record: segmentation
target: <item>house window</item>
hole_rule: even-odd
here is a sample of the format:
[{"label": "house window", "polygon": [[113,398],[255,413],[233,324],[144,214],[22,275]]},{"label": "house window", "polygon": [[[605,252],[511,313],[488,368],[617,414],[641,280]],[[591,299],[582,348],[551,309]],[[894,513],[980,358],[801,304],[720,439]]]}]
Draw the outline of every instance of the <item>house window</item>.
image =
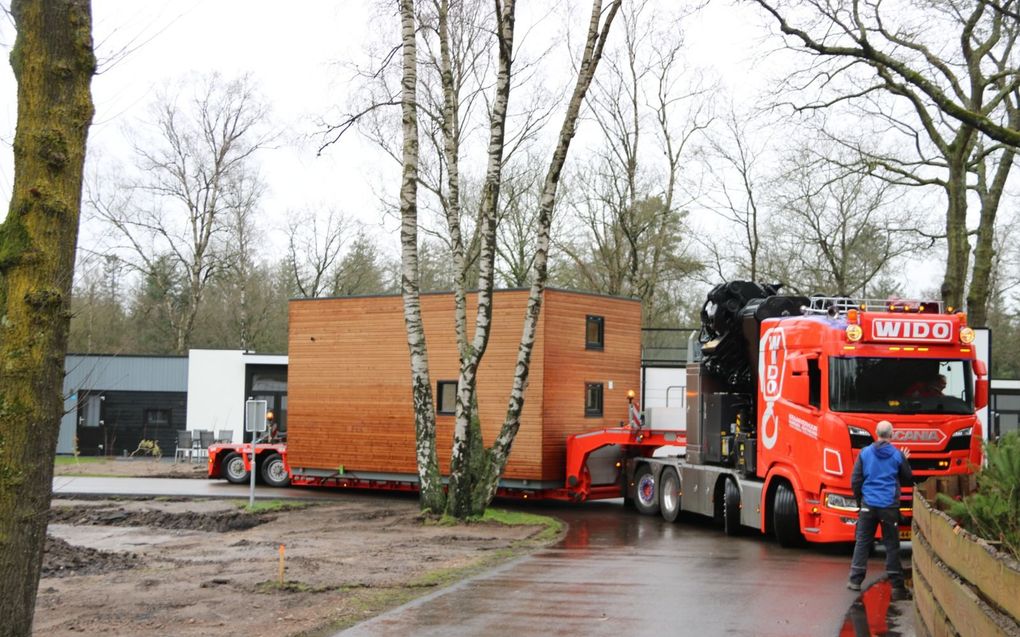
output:
[{"label": "house window", "polygon": [[436,395],[436,409],[438,414],[454,414],[458,381],[438,381]]},{"label": "house window", "polygon": [[145,417],[144,419],[146,428],[151,428],[170,427],[170,410],[162,409],[150,409],[145,411]]},{"label": "house window", "polygon": [[598,316],[588,315],[586,319],[586,349],[593,349],[602,350],[604,347],[604,317]]},{"label": "house window", "polygon": [[601,417],[603,414],[603,383],[586,383],[585,396],[585,417]]}]

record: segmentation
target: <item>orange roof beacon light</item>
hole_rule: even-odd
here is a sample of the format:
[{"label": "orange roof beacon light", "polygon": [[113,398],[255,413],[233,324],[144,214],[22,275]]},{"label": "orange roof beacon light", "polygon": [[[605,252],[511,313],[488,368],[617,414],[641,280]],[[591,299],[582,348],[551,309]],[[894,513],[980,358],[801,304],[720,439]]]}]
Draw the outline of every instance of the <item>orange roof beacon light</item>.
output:
[{"label": "orange roof beacon light", "polygon": [[627,396],[628,400],[632,400],[634,399],[636,395],[635,391],[632,389],[627,391]]},{"label": "orange roof beacon light", "polygon": [[858,323],[859,314],[857,309],[849,309],[847,312],[847,317],[848,323],[853,324]]}]

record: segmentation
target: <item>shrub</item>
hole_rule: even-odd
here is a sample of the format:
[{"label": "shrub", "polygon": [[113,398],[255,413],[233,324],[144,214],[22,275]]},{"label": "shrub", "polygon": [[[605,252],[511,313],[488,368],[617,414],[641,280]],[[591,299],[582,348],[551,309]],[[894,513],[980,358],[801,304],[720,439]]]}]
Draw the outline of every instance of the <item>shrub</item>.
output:
[{"label": "shrub", "polygon": [[1020,432],[1011,432],[995,443],[988,444],[985,450],[986,464],[977,475],[978,490],[960,501],[953,501],[940,493],[940,501],[949,505],[948,512],[966,529],[987,540],[998,544],[1005,551],[1020,559]]}]

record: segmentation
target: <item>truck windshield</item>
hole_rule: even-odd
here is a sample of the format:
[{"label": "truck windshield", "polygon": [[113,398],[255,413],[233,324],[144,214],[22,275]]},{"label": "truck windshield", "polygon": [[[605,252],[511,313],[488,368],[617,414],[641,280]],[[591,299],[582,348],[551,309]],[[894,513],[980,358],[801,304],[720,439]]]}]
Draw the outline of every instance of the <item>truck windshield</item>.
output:
[{"label": "truck windshield", "polygon": [[830,357],[829,365],[830,409],[839,412],[903,413],[918,414],[973,414],[973,403],[970,360],[937,360],[886,358],[854,358]]}]

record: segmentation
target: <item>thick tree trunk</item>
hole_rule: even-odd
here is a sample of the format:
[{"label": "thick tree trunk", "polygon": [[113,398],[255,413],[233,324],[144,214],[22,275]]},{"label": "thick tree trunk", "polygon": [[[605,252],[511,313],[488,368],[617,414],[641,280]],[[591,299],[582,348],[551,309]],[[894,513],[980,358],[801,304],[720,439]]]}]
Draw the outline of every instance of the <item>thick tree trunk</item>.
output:
[{"label": "thick tree trunk", "polygon": [[476,483],[472,496],[472,507],[476,512],[484,511],[495,495],[500,477],[505,469],[520,422],[528,380],[531,356],[547,278],[547,263],[550,240],[551,218],[561,174],[576,127],[580,109],[602,55],[605,42],[622,0],[613,0],[600,27],[602,12],[602,0],[593,0],[592,11],[584,51],[575,85],[546,177],[540,201],[538,242],[535,263],[535,279],[530,292],[518,354],[514,378],[504,423],[488,454],[488,462]]},{"label": "thick tree trunk", "polygon": [[495,251],[497,210],[502,176],[506,119],[510,93],[515,14],[515,0],[496,2],[496,30],[499,49],[499,67],[491,115],[486,178],[483,189],[479,222],[481,229],[477,307],[474,334],[470,346],[462,350],[459,382],[455,411],[455,423],[449,486],[448,513],[461,519],[478,512],[473,509],[471,494],[474,482],[470,466],[480,464],[471,455],[482,450],[481,440],[472,440],[475,434],[480,435],[476,411],[475,392],[478,368],[487,347],[491,328],[492,304],[495,270]]},{"label": "thick tree trunk", "polygon": [[86,138],[93,111],[89,84],[96,68],[91,36],[91,9],[88,0],[14,0],[10,5],[18,33],[10,59],[18,85],[18,123],[14,144],[15,174],[10,209],[0,231],[0,427],[0,571],[4,587],[0,599],[0,636],[30,636],[50,503],[54,453],[63,409],[62,383],[69,322],[69,307],[80,206]]},{"label": "thick tree trunk", "polygon": [[416,432],[416,456],[420,485],[420,503],[423,510],[440,513],[444,510],[445,498],[438,465],[435,438],[435,413],[429,372],[428,357],[420,305],[417,241],[417,181],[419,156],[416,105],[416,32],[413,0],[400,0],[402,32],[402,91],[403,165],[400,198],[402,255],[401,260],[401,287],[411,367],[412,395]]},{"label": "thick tree trunk", "polygon": [[1005,186],[1012,168],[1016,153],[1014,149],[1005,149],[999,159],[993,181],[988,185],[984,173],[979,176],[980,212],[979,223],[974,251],[974,259],[967,299],[967,310],[969,325],[981,327],[987,326],[989,293],[995,254],[994,245],[995,221]]},{"label": "thick tree trunk", "polygon": [[957,152],[947,156],[949,160],[949,173],[946,189],[948,201],[946,219],[947,253],[946,270],[941,289],[941,295],[946,307],[955,310],[963,308],[964,290],[969,261],[970,250],[966,217],[967,213],[967,171],[965,163],[967,154]]}]

